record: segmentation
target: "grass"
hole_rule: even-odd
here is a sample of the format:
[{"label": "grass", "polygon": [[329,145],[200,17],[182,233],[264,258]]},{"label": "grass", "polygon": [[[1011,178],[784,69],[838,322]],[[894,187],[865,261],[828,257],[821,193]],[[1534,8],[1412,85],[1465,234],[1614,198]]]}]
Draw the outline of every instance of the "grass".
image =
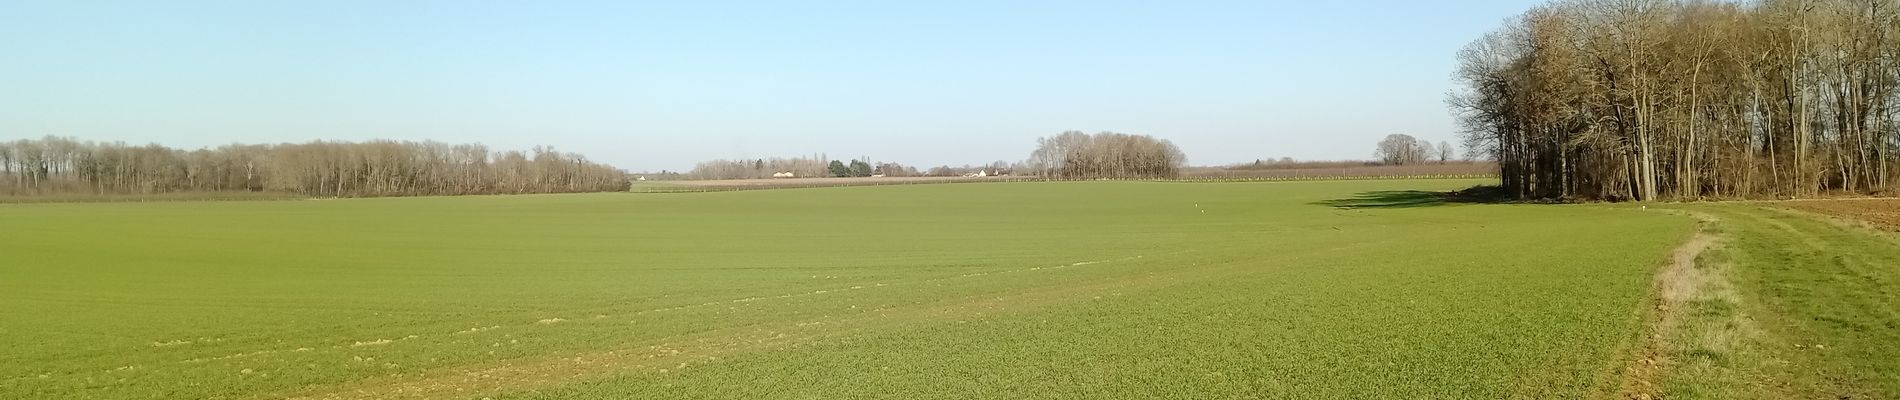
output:
[{"label": "grass", "polygon": [[1695,225],[1686,217],[1595,205],[1480,205],[1428,201],[1409,191],[1458,189],[1480,181],[1431,180],[1261,183],[1072,182],[894,186],[667,194],[598,194],[261,202],[8,205],[0,214],[0,398],[1232,398],[1569,398],[1613,395],[1640,342],[1654,272]]},{"label": "grass", "polygon": [[1667,397],[1688,399],[1783,398],[1900,398],[1900,289],[1900,240],[1875,231],[1781,209],[1781,205],[1741,204],[1690,206],[1694,210],[1718,217],[1724,246],[1697,263],[1720,278],[1704,296],[1690,305],[1690,322],[1670,333],[1674,338],[1673,365],[1663,383]]}]

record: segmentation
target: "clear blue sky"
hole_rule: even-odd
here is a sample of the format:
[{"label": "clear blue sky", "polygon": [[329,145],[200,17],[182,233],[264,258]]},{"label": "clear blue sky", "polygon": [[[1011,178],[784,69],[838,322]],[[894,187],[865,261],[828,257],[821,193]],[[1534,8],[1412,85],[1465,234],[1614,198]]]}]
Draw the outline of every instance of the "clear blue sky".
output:
[{"label": "clear blue sky", "polygon": [[1067,130],[1137,132],[1173,140],[1200,166],[1283,156],[1305,159],[1362,159],[1386,133],[1406,133],[1432,140],[1451,140],[1456,129],[1444,104],[1457,49],[1540,1],[982,1],[667,2],[471,1],[42,1],[0,1],[0,140],[51,135],[196,148],[221,144],[380,138],[485,143],[500,149],[545,144],[634,170],[684,169],[697,160],[827,153],[835,159],[863,156],[924,166],[1023,159],[1037,138]]}]

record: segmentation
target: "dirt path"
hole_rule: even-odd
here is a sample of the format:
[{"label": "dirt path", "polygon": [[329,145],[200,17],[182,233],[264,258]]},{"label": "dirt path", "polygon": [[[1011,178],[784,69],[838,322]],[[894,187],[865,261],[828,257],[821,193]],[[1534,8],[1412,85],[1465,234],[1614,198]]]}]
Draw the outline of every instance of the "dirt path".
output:
[{"label": "dirt path", "polygon": [[1900,265],[1900,250],[1886,233],[1849,223],[1829,220],[1827,216],[1767,205],[1755,206],[1699,206],[1689,213],[1705,212],[1720,215],[1720,222],[1703,215],[1702,230],[1678,249],[1669,264],[1657,273],[1653,320],[1639,356],[1629,364],[1618,398],[1649,399],[1665,397],[1738,399],[1827,398],[1894,398],[1900,387],[1891,362],[1900,351],[1894,331],[1879,329],[1900,322],[1900,297],[1893,296],[1893,282],[1900,282],[1892,265]]},{"label": "dirt path", "polygon": [[1652,322],[1636,362],[1628,366],[1620,397],[1628,399],[1655,399],[1661,397],[1659,383],[1663,370],[1670,362],[1668,354],[1670,334],[1678,329],[1688,311],[1688,304],[1704,294],[1705,289],[1713,279],[1724,279],[1698,267],[1697,260],[1706,251],[1719,243],[1721,238],[1713,232],[1712,226],[1718,222],[1716,216],[1700,213],[1689,213],[1700,221],[1697,230],[1688,241],[1672,250],[1670,262],[1661,269],[1655,278],[1656,301]]}]

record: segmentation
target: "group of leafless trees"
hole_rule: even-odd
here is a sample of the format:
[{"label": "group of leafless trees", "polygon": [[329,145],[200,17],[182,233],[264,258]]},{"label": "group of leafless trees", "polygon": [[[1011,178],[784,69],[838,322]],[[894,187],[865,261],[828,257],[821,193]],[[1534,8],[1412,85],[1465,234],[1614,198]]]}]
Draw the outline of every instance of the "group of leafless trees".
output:
[{"label": "group of leafless trees", "polygon": [[689,179],[706,180],[783,178],[840,177],[881,175],[893,177],[922,176],[916,168],[889,162],[874,162],[865,159],[846,161],[829,159],[821,154],[809,157],[734,160],[725,159],[700,162],[684,176]]},{"label": "group of leafless trees", "polygon": [[1429,141],[1415,138],[1409,135],[1401,134],[1391,134],[1378,143],[1374,156],[1384,165],[1390,165],[1397,166],[1422,164],[1434,161],[1442,164],[1450,161],[1453,156],[1454,150],[1448,142],[1441,142],[1435,146]]},{"label": "group of leafless trees", "polygon": [[540,146],[529,152],[514,151],[492,152],[484,145],[386,141],[352,142],[320,142],[268,145],[228,145],[212,149],[182,150],[156,145],[87,142],[68,138],[50,137],[0,143],[0,195],[50,195],[83,194],[110,195],[240,191],[289,193],[321,197],[342,197],[576,192],[625,190],[628,183],[625,172],[607,165],[591,162],[578,154],[557,152]]},{"label": "group of leafless trees", "polygon": [[1039,176],[1052,179],[1141,178],[1175,178],[1186,164],[1186,157],[1182,151],[1169,141],[1148,136],[1106,132],[1091,135],[1077,131],[1069,131],[1058,135],[1038,139],[1038,147],[1027,162],[1027,167]]},{"label": "group of leafless trees", "polygon": [[1461,52],[1459,77],[1468,87],[1450,100],[1465,126],[1467,145],[1496,157],[1506,189],[1522,197],[1661,200],[1705,197],[1810,196],[1829,191],[1866,192],[1892,189],[1896,158],[1900,65],[1900,0],[1764,0],[1745,3],[1661,0],[1568,0],[1533,9]]},{"label": "group of leafless trees", "polygon": [[828,160],[821,156],[739,160],[713,160],[701,162],[686,174],[687,179],[705,180],[773,178],[775,174],[790,173],[798,177],[819,177],[828,176]]}]

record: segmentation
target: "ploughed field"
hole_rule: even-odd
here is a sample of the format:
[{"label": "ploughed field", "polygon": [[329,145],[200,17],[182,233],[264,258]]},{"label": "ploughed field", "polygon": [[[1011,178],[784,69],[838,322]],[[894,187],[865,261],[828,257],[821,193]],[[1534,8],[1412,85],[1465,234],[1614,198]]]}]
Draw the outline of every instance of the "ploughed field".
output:
[{"label": "ploughed field", "polygon": [[1860,221],[1877,226],[1884,230],[1900,232],[1900,199],[1887,198],[1885,199],[1851,199],[1784,202],[1786,206],[1804,211],[1815,212]]},{"label": "ploughed field", "polygon": [[1253,398],[1563,398],[1616,395],[1642,349],[1656,271],[1696,227],[1692,218],[1632,208],[1588,205],[1477,205],[1440,203],[1415,190],[1454,190],[1483,181],[1430,180],[1258,183],[1067,182],[850,187],[697,193],[558,195],[193,203],[0,205],[0,398]]}]

